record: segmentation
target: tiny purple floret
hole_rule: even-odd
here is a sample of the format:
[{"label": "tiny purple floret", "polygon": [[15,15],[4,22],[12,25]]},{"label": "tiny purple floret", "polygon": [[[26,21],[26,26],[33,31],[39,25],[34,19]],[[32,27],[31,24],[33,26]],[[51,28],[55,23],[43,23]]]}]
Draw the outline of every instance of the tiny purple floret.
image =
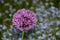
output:
[{"label": "tiny purple floret", "polygon": [[14,26],[18,29],[22,31],[25,30],[29,30],[36,26],[37,21],[36,14],[33,12],[29,10],[22,9],[18,10],[13,16],[13,18],[12,21]]}]

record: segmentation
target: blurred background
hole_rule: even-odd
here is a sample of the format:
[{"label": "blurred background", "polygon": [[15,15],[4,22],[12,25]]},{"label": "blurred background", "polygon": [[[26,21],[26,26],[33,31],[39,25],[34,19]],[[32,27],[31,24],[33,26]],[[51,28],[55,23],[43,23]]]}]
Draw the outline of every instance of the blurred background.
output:
[{"label": "blurred background", "polygon": [[25,40],[60,40],[60,0],[0,0],[0,40],[22,40],[21,36],[23,35],[21,35],[22,33],[22,32],[13,27],[12,22],[12,17],[15,12],[20,9],[28,9],[34,11],[36,13],[38,21],[37,24],[36,28],[33,29],[25,32],[24,39]]}]

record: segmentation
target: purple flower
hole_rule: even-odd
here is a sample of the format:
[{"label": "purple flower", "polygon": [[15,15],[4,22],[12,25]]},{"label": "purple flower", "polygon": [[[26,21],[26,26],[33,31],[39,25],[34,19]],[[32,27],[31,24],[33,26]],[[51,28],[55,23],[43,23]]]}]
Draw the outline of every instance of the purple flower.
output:
[{"label": "purple flower", "polygon": [[13,17],[12,21],[14,26],[18,29],[22,31],[24,30],[28,30],[36,26],[37,18],[36,19],[36,14],[33,12],[29,10],[21,9],[17,11],[13,16]]}]

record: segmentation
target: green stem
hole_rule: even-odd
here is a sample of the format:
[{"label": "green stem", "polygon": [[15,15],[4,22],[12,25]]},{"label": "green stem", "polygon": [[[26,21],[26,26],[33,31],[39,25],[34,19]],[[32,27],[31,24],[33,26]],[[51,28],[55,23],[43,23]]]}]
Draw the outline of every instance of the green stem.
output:
[{"label": "green stem", "polygon": [[22,40],[24,40],[24,30],[22,33]]}]

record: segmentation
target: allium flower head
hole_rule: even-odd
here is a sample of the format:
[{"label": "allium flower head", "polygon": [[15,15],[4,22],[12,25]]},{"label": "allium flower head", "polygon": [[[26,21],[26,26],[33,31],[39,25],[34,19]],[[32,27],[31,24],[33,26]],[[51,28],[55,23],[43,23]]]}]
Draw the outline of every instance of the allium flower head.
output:
[{"label": "allium flower head", "polygon": [[37,18],[36,19],[36,14],[33,12],[29,10],[21,9],[17,11],[13,16],[13,17],[12,21],[14,26],[18,29],[22,31],[24,30],[28,30],[36,26]]}]

